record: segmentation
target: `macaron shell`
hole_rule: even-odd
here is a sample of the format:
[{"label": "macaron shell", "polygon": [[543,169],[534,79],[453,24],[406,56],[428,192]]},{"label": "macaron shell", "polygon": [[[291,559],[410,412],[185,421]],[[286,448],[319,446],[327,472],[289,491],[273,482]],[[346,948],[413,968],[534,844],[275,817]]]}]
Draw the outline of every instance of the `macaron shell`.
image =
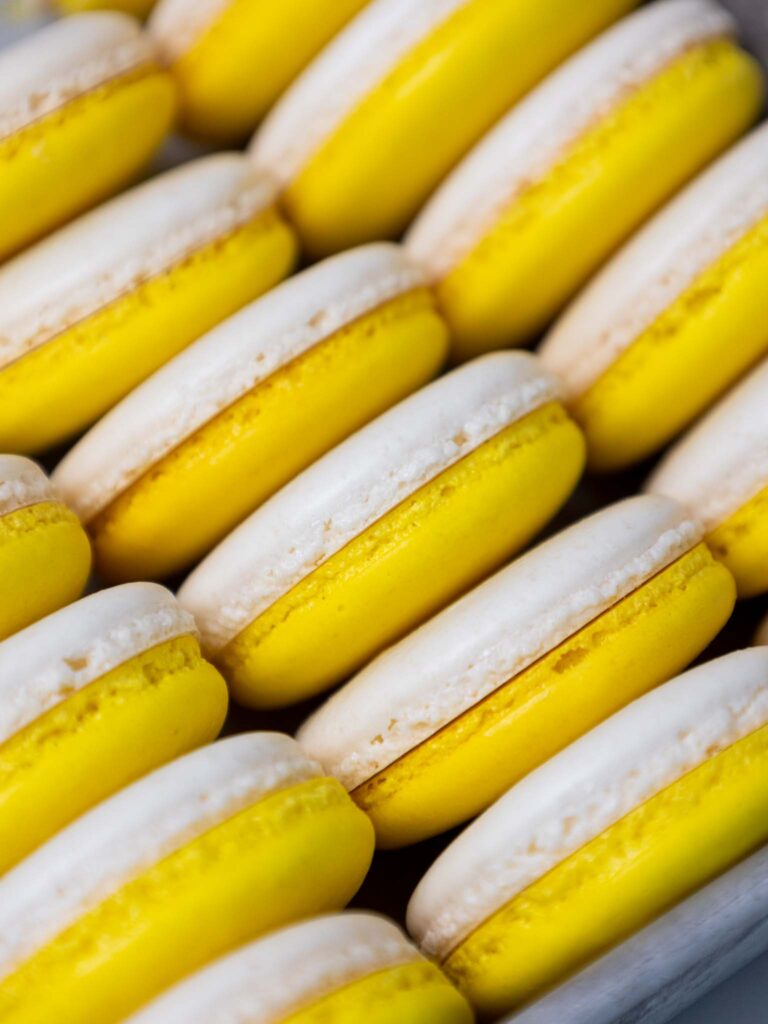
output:
[{"label": "macaron shell", "polygon": [[[300,582],[232,640],[214,659],[231,683],[234,698],[252,706],[279,706],[308,696],[343,678],[472,586],[528,540],[564,502],[578,478],[584,458],[582,439],[558,402],[549,402],[506,428],[403,501]],[[498,516],[498,508],[515,509],[514,515]]]},{"label": "macaron shell", "polygon": [[657,497],[641,496],[617,503],[581,521],[525,554],[455,603],[377,659],[329,701],[302,727],[301,740],[315,756],[352,790],[428,738],[555,648],[695,547],[701,531],[676,503]]},{"label": "macaron shell", "polygon": [[[0,271],[0,294],[8,293],[7,363],[0,370],[0,442],[14,450],[36,452],[85,428],[182,348],[276,283],[290,269],[295,253],[293,234],[270,203],[270,189],[247,173],[247,167],[234,154],[211,157],[160,177],[67,227]],[[61,282],[59,295],[50,293],[50,281]],[[76,257],[80,247],[85,249],[83,262]],[[29,324],[41,326],[36,338]],[[110,240],[106,248],[102,236],[106,231]]]},{"label": "macaron shell", "polygon": [[[620,243],[669,196],[746,129],[759,113],[763,92],[758,66],[726,37],[722,26],[728,22],[710,4],[655,4],[628,19],[567,64],[506,119],[466,162],[468,182],[483,177],[473,167],[489,165],[495,150],[521,152],[520,180],[515,179],[516,166],[511,166],[505,204],[491,210],[494,219],[466,255],[447,268],[438,284],[438,295],[456,336],[455,353],[458,359],[506,344],[523,343],[537,334]],[[587,112],[580,78],[591,69],[593,55],[621,48],[622,36],[635,47],[595,90],[598,96],[613,82],[613,100]],[[548,140],[538,135],[553,116],[548,110],[560,112],[560,130],[583,123],[581,131],[546,166],[530,168],[530,152],[538,153]],[[651,46],[641,47],[641,25],[656,38],[668,39],[665,23],[674,13],[687,28],[677,49],[671,44],[658,68],[648,68]],[[416,228],[408,247],[414,254],[427,247],[431,232],[426,225]],[[462,166],[447,187],[446,208],[461,194]],[[459,238],[472,236],[462,223],[458,225]],[[465,220],[472,226],[473,204],[468,204]],[[441,261],[440,246],[435,245],[434,260]],[[485,196],[477,202],[481,219]]]},{"label": "macaron shell", "polygon": [[[105,80],[44,115],[0,138],[0,156],[3,168],[0,177],[0,217],[4,226],[0,256],[7,256],[111,194],[129,181],[146,163],[170,126],[175,106],[175,89],[169,75],[161,70],[148,54],[137,66]],[[70,54],[69,36],[84,36],[83,19],[88,19],[89,30],[95,18],[99,25],[115,26],[116,34],[135,46],[139,32],[128,19],[113,12],[79,16],[75,24],[67,25],[68,19],[56,23],[17,47],[11,63],[6,52],[0,65],[0,96],[6,78],[13,83],[20,64],[30,63],[44,75],[47,62],[41,57],[61,51],[73,60],[66,73],[81,65],[76,53]],[[107,48],[107,59],[114,50],[114,39]]]},{"label": "macaron shell", "polygon": [[219,141],[240,140],[250,133],[286,87],[331,37],[365,5],[365,0],[295,0],[278,4],[264,0],[164,0],[157,8],[149,27],[179,86],[182,122],[190,133]]},{"label": "macaron shell", "polygon": [[154,6],[155,0],[56,0],[58,7],[65,13],[69,14],[106,8],[122,11],[138,18],[145,18]]},{"label": "macaron shell", "polygon": [[454,721],[357,788],[351,794],[372,819],[380,848],[397,847],[418,841],[471,818],[491,804],[519,780],[604,719],[683,669],[711,640],[728,619],[734,605],[734,580],[701,543]]},{"label": "macaron shell", "polygon": [[3,837],[0,872],[8,869],[55,833],[103,799],[166,762],[216,738],[223,724],[228,706],[226,685],[216,670],[202,659],[197,641],[190,636],[166,642],[130,659],[44,714],[0,746],[4,782],[0,788],[0,833]]},{"label": "macaron shell", "polygon": [[[286,185],[285,203],[308,249],[314,253],[328,253],[376,237],[392,237],[400,232],[448,169],[505,110],[552,67],[600,29],[633,6],[633,0],[606,0],[576,7],[566,1],[533,6],[496,0],[438,0],[419,5],[418,17],[408,0],[380,0],[369,5],[327,48],[284,97],[254,142],[257,162],[279,174]],[[385,156],[368,143],[372,136],[388,139]]]},{"label": "macaron shell", "polygon": [[731,571],[736,581],[739,597],[748,598],[764,593],[768,588],[768,486],[759,492],[709,534],[707,541],[713,552]]},{"label": "macaron shell", "polygon": [[[184,440],[120,494],[89,523],[98,565],[104,577],[115,580],[168,575],[200,557],[277,489],[340,440],[433,376],[444,359],[447,332],[426,289],[418,289],[390,300],[342,328],[257,385]],[[77,501],[72,470],[81,475],[86,463],[75,448],[55,476],[64,491]],[[198,515],[201,504],[207,509],[205,518]]]},{"label": "macaron shell", "polygon": [[84,589],[91,568],[91,550],[89,541],[79,521],[72,511],[56,500],[34,504],[0,516],[0,578],[6,581],[0,601],[0,641],[76,599]]},{"label": "macaron shell", "polygon": [[195,968],[266,931],[297,918],[342,906],[353,895],[367,869],[371,854],[371,826],[334,780],[320,778],[297,784],[263,799],[159,862],[91,911],[0,984],[0,1011],[12,1011],[19,1024],[36,1022],[67,1013],[72,1024],[114,1024]]}]

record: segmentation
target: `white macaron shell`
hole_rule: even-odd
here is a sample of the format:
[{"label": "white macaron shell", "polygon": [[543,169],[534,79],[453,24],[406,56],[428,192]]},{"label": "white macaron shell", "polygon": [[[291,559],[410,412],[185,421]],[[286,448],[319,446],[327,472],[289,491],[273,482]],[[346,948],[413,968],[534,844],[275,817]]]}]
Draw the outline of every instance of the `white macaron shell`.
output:
[{"label": "white macaron shell", "polygon": [[161,54],[166,63],[172,63],[184,55],[229,7],[233,6],[234,0],[160,0],[151,13],[148,25],[149,32],[157,44]]},{"label": "white macaron shell", "polygon": [[342,988],[382,970],[421,960],[421,955],[394,924],[382,917],[367,913],[349,913],[321,917],[283,929],[234,953],[179,984],[125,1024],[168,1024],[172,1021],[196,1024],[277,1024],[291,1015]]},{"label": "white macaron shell", "polygon": [[351,322],[401,294],[423,285],[423,275],[394,243],[375,243],[337,255],[285,281],[198,340],[144,382],[100,421],[67,455],[54,474],[55,483],[81,517],[88,521],[171,450],[262,381]]},{"label": "white macaron shell", "polygon": [[57,935],[143,872],[271,793],[322,775],[320,770],[289,737],[272,733],[251,733],[233,737],[202,748],[163,767],[130,786],[78,819],[0,879],[0,979],[13,971]]},{"label": "white macaron shell", "polygon": [[415,5],[412,0],[373,0],[326,47],[287,91],[266,120],[252,143],[251,151],[258,166],[266,170],[284,187],[288,184],[353,111],[396,67],[403,58],[457,11],[469,4],[472,0],[421,0]]},{"label": "white macaron shell", "polygon": [[105,590],[82,599],[42,619],[0,643],[0,743],[4,742],[37,718],[118,666],[154,646],[180,636],[197,634],[193,618],[164,587],[153,583],[131,583]]},{"label": "white macaron shell", "polygon": [[643,332],[693,284],[698,276],[719,259],[768,214],[768,125],[750,134],[685,189],[617,254],[555,324],[539,351],[543,361],[554,372],[562,376],[570,397],[584,393]]},{"label": "white macaron shell", "polygon": [[360,785],[479,702],[638,587],[693,546],[701,532],[675,502],[656,496],[633,497],[600,511],[536,547],[433,618],[401,642],[384,652],[322,706],[300,729],[299,738],[305,748],[350,789]]},{"label": "white macaron shell", "polygon": [[732,391],[667,454],[648,482],[646,490],[674,498],[690,510],[703,524],[707,531],[713,530],[768,485],[768,358]]},{"label": "white macaron shell", "polygon": [[154,47],[135,20],[118,12],[95,12],[76,15],[57,21],[0,53],[0,140],[60,108],[78,97],[112,79],[154,59]]},{"label": "white macaron shell", "polygon": [[736,652],[696,668],[632,703],[524,778],[461,834],[427,872],[413,895],[408,910],[408,928],[426,952],[444,958],[472,931],[535,881],[637,807],[720,752],[768,723],[768,647]]},{"label": "white macaron shell", "polygon": [[512,423],[558,395],[558,384],[552,376],[543,372],[532,355],[519,353],[495,353],[465,365],[413,394],[334,449],[279,492],[231,534],[191,575],[179,593],[180,602],[196,616],[207,649],[217,651],[280,597],[402,501]]},{"label": "white macaron shell", "polygon": [[0,368],[167,271],[203,247],[227,235],[251,219],[275,198],[274,186],[255,172],[243,155],[229,152],[204,158],[157,177],[96,209],[0,267]]},{"label": "white macaron shell", "polygon": [[6,515],[17,510],[39,502],[51,501],[57,498],[54,487],[41,468],[30,459],[16,455],[0,455],[0,515]]},{"label": "white macaron shell", "polygon": [[439,280],[452,270],[492,228],[515,197],[547,173],[579,138],[627,97],[627,93],[643,85],[693,45],[734,32],[733,20],[710,0],[662,0],[626,18],[566,62],[518,105],[480,142],[429,202],[406,238],[406,250],[426,267],[431,280]]}]

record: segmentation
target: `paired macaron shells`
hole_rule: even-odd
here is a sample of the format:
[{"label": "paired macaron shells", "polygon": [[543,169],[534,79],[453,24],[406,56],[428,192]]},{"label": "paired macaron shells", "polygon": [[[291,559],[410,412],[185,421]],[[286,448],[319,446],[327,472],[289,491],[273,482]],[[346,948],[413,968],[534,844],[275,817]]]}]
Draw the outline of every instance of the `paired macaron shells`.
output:
[{"label": "paired macaron shells", "polygon": [[258,707],[278,706],[302,699],[342,679],[487,574],[518,549],[554,514],[576,484],[584,461],[583,439],[558,402],[558,383],[526,353],[496,353],[456,370],[403,401],[319,460],[236,529],[190,576],[178,595],[200,624],[207,653],[221,666],[239,700]]},{"label": "paired macaron shells", "polygon": [[4,51],[0,57],[0,219],[3,229],[0,257],[5,257],[118,190],[147,162],[169,128],[175,111],[175,89],[171,76],[160,67],[154,46],[133,19],[116,12],[94,12],[60,20]]},{"label": "paired macaron shells", "polygon": [[426,837],[474,816],[520,778],[614,711],[684,668],[716,634],[730,615],[735,597],[733,578],[701,542],[701,529],[675,502],[656,496],[641,496],[618,503],[570,527],[512,563],[370,663],[306,722],[298,734],[305,748],[345,784],[375,823],[379,845],[398,846]]},{"label": "paired macaron shells", "polygon": [[540,351],[543,363],[562,379],[573,414],[586,430],[591,465],[598,470],[618,469],[653,453],[698,415],[768,351],[768,331],[762,309],[768,271],[768,128],[757,129],[702,175],[651,222],[603,270],[553,328]]},{"label": "paired macaron shells", "polygon": [[155,767],[214,738],[222,727],[227,707],[227,690],[221,675],[201,657],[194,621],[167,590],[155,584],[141,583],[105,590],[67,606],[0,643],[0,873],[91,806]]},{"label": "paired macaron shells", "polygon": [[494,127],[430,200],[405,239],[409,252],[427,268],[453,332],[455,356],[462,358],[484,350],[527,341],[536,336],[607,257],[661,203],[746,129],[759,113],[763,93],[761,75],[754,61],[733,44],[734,23],[723,9],[708,0],[671,0],[650,5],[613,27],[562,66]]},{"label": "paired macaron shells", "polygon": [[294,236],[274,208],[275,188],[254,171],[245,157],[235,153],[210,156],[153,179],[79,219],[0,268],[0,447],[21,452],[37,451],[59,442],[88,426],[151,373],[202,334],[278,282],[291,268],[295,252]]},{"label": "paired macaron shells", "polygon": [[[319,256],[377,238],[397,237],[450,168],[510,106],[556,64],[601,29],[635,5],[634,0],[597,0],[577,7],[565,0],[533,5],[516,0],[501,3],[482,0],[430,0],[415,5],[409,0],[373,0],[312,62],[272,111],[253,142],[254,160],[282,183],[282,200],[308,251]],[[387,139],[386,146],[371,146],[372,138]]]},{"label": "paired macaron shells", "polygon": [[0,604],[0,640],[77,598],[85,586],[91,563],[90,545],[77,517],[61,500],[56,490],[40,467],[26,458],[16,455],[0,455],[0,579],[13,582],[13,586],[5,586]]},{"label": "paired macaron shells", "polygon": [[498,1014],[518,1006],[640,928],[649,920],[765,842],[768,837],[768,797],[764,783],[768,757],[768,647],[740,651],[695,668],[634,702],[522,780],[472,825],[438,859],[417,888],[409,907],[408,926],[425,950],[435,956],[483,1013]]},{"label": "paired macaron shells", "polygon": [[344,437],[431,378],[444,362],[448,335],[420,272],[395,245],[381,243],[344,253],[293,276],[204,336],[132,392],[71,450],[55,471],[56,482],[91,531],[99,570],[110,580],[156,578],[178,570],[202,555],[276,490]]},{"label": "paired macaron shells", "polygon": [[128,787],[69,826],[0,880],[0,1012],[22,1023],[66,1018],[72,1024],[115,1024],[184,975],[266,931],[304,916],[341,908],[356,891],[369,865],[373,845],[371,825],[336,781],[325,776],[288,736],[253,732],[224,740],[185,756]]},{"label": "paired macaron shells", "polygon": [[368,913],[349,913],[322,917],[284,929],[220,961],[184,982],[131,1019],[129,1024],[164,1024],[175,1019],[190,1024],[205,1024],[213,1019],[234,1023],[247,1019],[252,1024],[278,1024],[289,1019],[297,1024],[326,1019],[344,1023],[362,1019],[378,1024],[397,1019],[422,1019],[438,1024],[469,1024],[474,1019],[468,1005],[441,975],[439,969],[423,957],[395,925],[383,918]]}]

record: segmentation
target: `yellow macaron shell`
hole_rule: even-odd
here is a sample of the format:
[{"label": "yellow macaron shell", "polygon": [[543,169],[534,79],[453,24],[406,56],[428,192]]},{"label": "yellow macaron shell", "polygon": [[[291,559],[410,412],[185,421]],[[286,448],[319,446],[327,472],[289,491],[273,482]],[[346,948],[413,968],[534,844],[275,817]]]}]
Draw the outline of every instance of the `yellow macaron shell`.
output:
[{"label": "yellow macaron shell", "polygon": [[445,968],[482,1013],[494,1016],[520,1006],[631,934],[768,840],[768,792],[765,785],[768,751],[768,648],[737,652],[690,671],[624,709],[515,787],[459,838],[425,876],[412,899],[408,916],[410,929]]},{"label": "yellow macaron shell", "polygon": [[733,573],[741,597],[751,597],[768,590],[768,413],[768,361],[764,360],[671,450],[656,469],[646,488],[652,492],[667,495],[687,506],[699,519],[707,530],[707,541],[713,552]]},{"label": "yellow macaron shell", "polygon": [[393,244],[377,244],[342,254],[295,276],[231,318],[172,360],[113,410],[67,455],[54,476],[88,526],[100,571],[111,580],[162,577],[199,558],[276,490],[336,443],[436,374],[445,357],[448,335],[420,273]]},{"label": "yellow macaron shell", "polygon": [[221,142],[241,140],[249,134],[288,85],[330,38],[365,5],[366,0],[285,0],[280,3],[264,0],[161,0],[154,14],[149,28],[175,78],[180,91],[180,117],[185,128],[191,133]]},{"label": "yellow macaron shell", "polygon": [[583,425],[588,436],[590,465],[597,470],[614,470],[652,454],[703,411],[768,350],[768,327],[761,312],[768,272],[768,130],[763,125],[746,138],[694,182],[623,249],[557,323],[540,350],[545,364],[563,379],[573,413]]},{"label": "yellow macaron shell", "polygon": [[304,746],[343,782],[374,821],[380,847],[398,847],[438,833],[479,813],[521,777],[619,708],[679,671],[704,648],[730,615],[735,598],[733,578],[698,540],[701,531],[673,502],[645,497],[623,501],[573,526],[517,560],[376,659],[306,722],[298,735]]},{"label": "yellow macaron shell", "polygon": [[521,0],[429,0],[414,6],[411,0],[374,0],[323,52],[287,93],[255,140],[255,158],[285,185],[284,203],[309,252],[321,255],[379,237],[394,237],[401,232],[443,176],[491,124],[550,69],[607,24],[636,5],[634,0],[594,0],[587,5],[558,0],[534,4]]},{"label": "yellow macaron shell", "polygon": [[56,0],[58,6],[62,12],[70,14],[87,11],[106,9],[122,11],[138,18],[145,18],[154,6],[155,0]]},{"label": "yellow macaron shell", "polygon": [[92,595],[46,618],[0,644],[0,694],[4,711],[0,712],[0,873],[95,803],[159,765],[217,736],[228,708],[226,687],[219,673],[202,658],[192,618],[180,608],[171,594],[155,584],[133,584]]},{"label": "yellow macaron shell", "polygon": [[273,206],[274,188],[254,173],[245,157],[235,153],[210,156],[156,178],[79,219],[0,268],[0,447],[27,452],[47,448],[84,429],[150,374],[187,345],[279,281],[290,269],[295,253],[294,237]]},{"label": "yellow macaron shell", "polygon": [[622,21],[559,69],[491,131],[439,190],[411,230],[407,242],[410,253],[428,268],[454,336],[454,354],[457,360],[504,345],[525,343],[537,335],[619,244],[668,197],[745,130],[757,116],[764,96],[759,66],[729,38],[734,28],[727,14],[708,0],[670,0],[652,4]]},{"label": "yellow macaron shell", "polygon": [[0,916],[24,927],[4,928],[0,955],[0,1019],[17,1024],[67,1019],[68,1024],[114,1024],[192,971],[262,933],[302,917],[342,907],[358,889],[370,862],[373,842],[371,825],[336,781],[326,777],[287,736],[253,732],[220,741],[165,766],[105,802],[61,832],[0,881]]},{"label": "yellow macaron shell", "polygon": [[475,583],[523,545],[564,502],[577,480],[584,462],[584,440],[557,400],[558,384],[526,353],[497,353],[453,372],[409,397],[313,465],[230,535],[184,584],[178,597],[201,625],[206,651],[226,674],[237,700],[256,707],[281,706],[310,696],[340,680]]},{"label": "yellow macaron shell", "polygon": [[163,138],[174,116],[175,89],[171,76],[160,68],[151,42],[129,16],[114,12],[94,12],[65,18],[14,45],[0,54],[0,221],[3,225],[0,257],[5,257],[118,190],[139,172]]},{"label": "yellow macaron shell", "polygon": [[428,962],[390,921],[369,913],[347,913],[320,917],[285,928],[222,959],[183,982],[130,1019],[126,1024],[165,1024],[169,1021],[183,1021],[187,1024],[206,1024],[215,1017],[240,1021],[245,1013],[250,1024],[356,1024],[363,1019],[383,1024],[396,1020],[412,1024],[468,1024],[474,1019],[468,1004],[433,964]]},{"label": "yellow macaron shell", "polygon": [[0,604],[0,640],[77,598],[85,586],[91,566],[91,550],[87,537],[76,515],[63,504],[42,470],[33,462],[18,455],[0,455],[0,578],[3,582]]}]

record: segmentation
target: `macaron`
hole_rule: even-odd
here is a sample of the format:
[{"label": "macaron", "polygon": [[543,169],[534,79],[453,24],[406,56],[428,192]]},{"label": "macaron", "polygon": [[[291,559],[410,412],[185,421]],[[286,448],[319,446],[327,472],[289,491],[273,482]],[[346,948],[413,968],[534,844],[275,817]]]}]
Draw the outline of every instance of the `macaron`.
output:
[{"label": "macaron", "polygon": [[590,465],[597,470],[617,470],[655,452],[704,410],[768,350],[768,325],[763,309],[768,280],[768,127],[762,126],[737,145],[676,198],[617,255],[556,324],[540,349],[541,358],[564,382],[572,411],[583,425],[588,438]]},{"label": "macaron", "polygon": [[398,236],[445,174],[510,105],[577,47],[636,4],[637,0],[593,0],[589,3],[555,0],[533,4],[526,0],[424,0],[415,6],[412,0],[373,0],[323,51],[291,87],[267,119],[253,143],[253,158],[281,184],[284,205],[310,253],[323,255],[378,238]]},{"label": "macaron", "polygon": [[407,236],[407,250],[426,267],[454,333],[454,356],[460,360],[484,350],[528,342],[542,330],[599,266],[657,207],[747,128],[760,111],[763,95],[762,75],[756,62],[734,43],[735,22],[712,0],[658,0],[620,22],[564,64],[501,121],[464,160],[426,206]]},{"label": "macaron", "polygon": [[55,489],[42,470],[30,460],[17,455],[0,455],[0,578],[3,582],[0,600],[0,640],[77,598],[84,588],[90,571],[91,557],[90,545],[77,517],[59,498]]},{"label": "macaron", "polygon": [[228,142],[245,139],[285,89],[319,51],[365,4],[367,0],[289,0],[279,3],[262,0],[161,0],[154,12],[149,28],[179,87],[181,122],[188,131],[212,140]]},{"label": "macaron", "polygon": [[283,1024],[357,1024],[364,1019],[369,1024],[391,1024],[392,1020],[415,1024],[471,1024],[474,1016],[468,1005],[435,965],[424,958],[393,923],[375,914],[351,913],[323,916],[282,929],[221,960],[183,982],[130,1019],[126,1024],[167,1024],[172,1021],[183,1021],[187,1024],[209,1024],[214,1020],[229,1024]]},{"label": "macaron", "polygon": [[0,644],[0,873],[94,804],[159,765],[217,736],[228,708],[226,686],[218,672],[202,658],[193,619],[167,590],[155,584],[139,583],[106,590],[83,599],[43,619]]},{"label": "macaron", "polygon": [[519,558],[374,660],[309,718],[298,734],[303,746],[345,785],[373,821],[380,847],[399,847],[436,834],[481,812],[518,780],[619,708],[680,671],[703,649],[729,617],[735,598],[733,578],[701,541],[701,529],[670,499],[647,495],[624,500],[582,520]]},{"label": "macaron", "polygon": [[84,13],[55,22],[0,52],[0,222],[3,226],[0,256],[4,258],[125,185],[147,162],[169,128],[174,115],[175,89],[170,75],[159,66],[154,45],[132,18],[119,12]]},{"label": "macaron", "polygon": [[242,155],[233,153],[207,157],[155,178],[80,218],[0,267],[0,446],[12,451],[37,451],[59,442],[86,427],[181,349],[284,277],[295,258],[294,236],[274,207],[275,190]]},{"label": "macaron", "polygon": [[431,378],[445,361],[448,334],[421,273],[396,246],[384,242],[345,253],[296,275],[204,336],[133,391],[73,448],[56,470],[55,479],[92,534],[99,571],[110,581],[161,577],[179,570],[201,556],[275,491],[346,436]]},{"label": "macaron", "polygon": [[[668,495],[685,505],[703,524],[711,550],[734,573],[740,597],[750,597],[768,590],[768,360],[765,360],[681,440],[669,452],[650,478],[646,488],[654,493]],[[768,249],[766,245],[766,268],[768,272]]]},{"label": "macaron", "polygon": [[689,896],[581,970],[534,1001],[513,1018],[516,1024],[548,1024],[565,1019],[570,1024],[614,1024],[619,1019],[667,1022],[768,949],[768,844]]},{"label": "macaron", "polygon": [[229,680],[237,700],[255,707],[278,707],[313,695],[342,679],[489,573],[523,545],[563,504],[578,480],[584,461],[583,438],[558,401],[558,384],[528,353],[496,353],[467,364],[409,397],[334,449],[274,496],[241,525],[193,572],[179,592],[179,600],[197,617],[206,651]]},{"label": "macaron", "polygon": [[306,916],[341,908],[356,891],[369,865],[373,843],[371,824],[335,780],[326,777],[288,736],[251,732],[199,749],[161,768],[88,812],[0,879],[0,1019],[17,1024],[67,1020],[67,1024],[115,1024],[183,977],[262,933]]},{"label": "macaron", "polygon": [[690,671],[625,708],[521,781],[451,844],[422,879],[408,906],[408,926],[425,951],[436,958],[482,1014],[497,1015],[521,1005],[633,933],[768,840],[768,647],[736,652]]}]

